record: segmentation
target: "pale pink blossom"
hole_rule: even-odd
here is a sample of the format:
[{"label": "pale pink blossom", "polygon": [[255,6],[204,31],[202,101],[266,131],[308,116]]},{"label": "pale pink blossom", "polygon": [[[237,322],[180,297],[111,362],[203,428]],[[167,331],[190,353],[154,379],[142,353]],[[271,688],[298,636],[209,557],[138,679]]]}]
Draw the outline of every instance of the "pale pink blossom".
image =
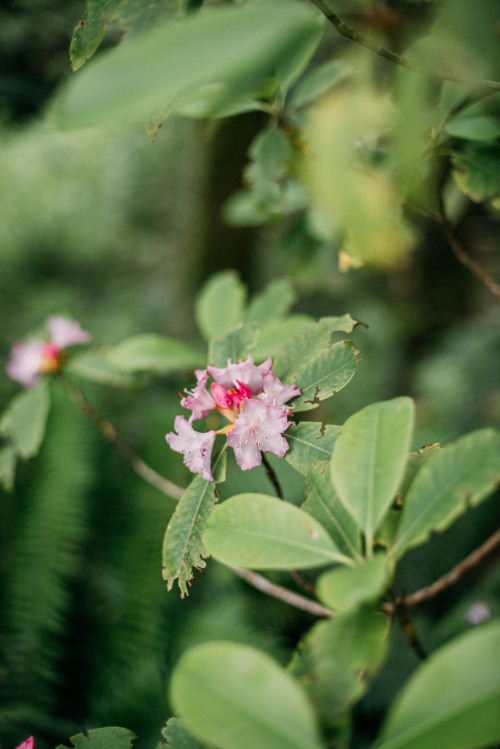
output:
[{"label": "pale pink blossom", "polygon": [[38,339],[27,342],[18,342],[12,347],[9,361],[6,368],[9,377],[21,383],[25,388],[32,388],[38,383],[41,374],[58,372],[65,359],[64,347],[78,343],[84,343],[90,340],[90,334],[82,329],[77,322],[57,316],[47,318],[46,325],[51,335],[48,342]]},{"label": "pale pink blossom", "polygon": [[197,379],[197,384],[194,389],[190,391],[186,390],[187,396],[181,399],[181,405],[191,410],[192,414],[189,421],[205,418],[211,410],[215,408],[215,404],[214,400],[207,390],[206,385],[209,376],[207,370],[195,370],[195,374]]},{"label": "pale pink blossom", "polygon": [[61,349],[65,348],[70,345],[86,343],[90,341],[91,337],[90,333],[82,329],[78,322],[64,317],[53,315],[46,320],[46,326],[51,335],[51,342]]},{"label": "pale pink blossom", "polygon": [[20,744],[16,749],[35,749],[35,745],[34,738],[35,737],[31,736],[30,737]]},{"label": "pale pink blossom", "polygon": [[270,452],[275,454],[279,457],[283,457],[289,448],[287,441],[282,435],[289,425],[287,414],[282,408],[274,406],[268,406],[259,399],[244,399],[240,414],[234,423],[234,427],[227,437],[229,446],[234,449],[236,460],[242,470],[248,470],[262,464],[262,452]]},{"label": "pale pink blossom", "polygon": [[185,420],[184,416],[176,416],[174,423],[174,427],[177,434],[174,431],[166,435],[166,440],[170,447],[175,451],[184,454],[184,464],[194,473],[202,472],[205,480],[210,481],[214,481],[211,471],[211,455],[216,435],[215,431],[211,430],[204,433],[196,432],[188,421]]},{"label": "pale pink blossom", "polygon": [[300,389],[294,385],[287,385],[281,382],[277,376],[271,371],[263,373],[263,392],[258,395],[258,399],[267,405],[277,406],[281,406],[286,412],[290,412],[290,407],[285,405],[291,398],[301,395]]},{"label": "pale pink blossom", "polygon": [[261,391],[263,386],[263,373],[269,371],[272,365],[272,359],[268,358],[266,361],[259,365],[254,365],[252,357],[249,357],[246,361],[233,364],[228,358],[228,365],[224,368],[217,368],[209,365],[207,369],[217,384],[221,385],[227,389],[237,388],[238,383],[248,386],[252,394],[255,395]]}]

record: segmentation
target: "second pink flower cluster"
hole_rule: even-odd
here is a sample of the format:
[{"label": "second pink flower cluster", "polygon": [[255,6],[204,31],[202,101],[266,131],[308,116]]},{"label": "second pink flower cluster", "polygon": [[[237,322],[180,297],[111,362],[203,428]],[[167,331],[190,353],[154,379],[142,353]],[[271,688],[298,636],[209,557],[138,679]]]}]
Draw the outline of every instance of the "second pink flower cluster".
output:
[{"label": "second pink flower cluster", "polygon": [[[272,370],[271,358],[256,366],[250,357],[245,361],[234,364],[229,360],[225,368],[209,366],[203,370],[196,370],[197,385],[181,399],[181,405],[191,410],[191,415],[187,421],[184,416],[177,416],[174,423],[175,431],[166,435],[166,440],[172,450],[184,454],[184,462],[193,473],[202,472],[204,479],[212,481],[211,460],[213,446],[217,434],[225,434],[229,445],[234,451],[237,462],[241,469],[248,470],[262,464],[262,452],[271,452],[282,458],[290,447],[282,435],[291,423],[288,418],[292,406],[287,405],[289,400],[302,394],[297,386],[283,384]],[[221,429],[198,432],[192,427],[192,422],[206,417],[213,410],[218,410],[229,422]],[[211,377],[210,392],[206,386]]]}]

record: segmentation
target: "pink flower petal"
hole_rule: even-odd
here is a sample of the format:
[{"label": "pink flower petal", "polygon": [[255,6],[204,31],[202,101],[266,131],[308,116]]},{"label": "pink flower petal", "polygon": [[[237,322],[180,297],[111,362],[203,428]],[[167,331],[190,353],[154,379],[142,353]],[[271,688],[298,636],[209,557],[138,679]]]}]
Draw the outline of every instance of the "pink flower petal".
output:
[{"label": "pink flower petal", "polygon": [[228,445],[234,449],[237,462],[242,470],[248,470],[262,464],[262,452],[270,452],[275,454],[279,457],[283,457],[289,448],[287,441],[282,435],[289,425],[287,414],[281,407],[269,406],[257,399],[246,399],[242,405],[242,411],[234,423],[234,428],[228,436]]},{"label": "pink flower petal", "polygon": [[174,427],[177,433],[171,432],[166,435],[166,440],[170,447],[175,451],[184,454],[184,464],[194,473],[202,472],[204,480],[214,481],[211,471],[211,455],[216,435],[215,431],[211,430],[205,433],[196,432],[193,428],[190,423],[185,420],[184,416],[176,416],[174,423]]},{"label": "pink flower petal", "polygon": [[231,409],[233,405],[233,398],[222,385],[212,382],[211,385],[211,389],[213,397],[217,405],[225,409]]},{"label": "pink flower petal", "polygon": [[217,383],[221,385],[227,389],[238,388],[238,383],[248,386],[252,394],[255,395],[261,391],[263,386],[263,373],[269,371],[272,365],[272,359],[268,358],[266,361],[259,365],[254,365],[253,360],[250,356],[246,361],[234,364],[228,358],[228,365],[224,368],[217,368],[209,365],[207,369]]},{"label": "pink flower petal", "polygon": [[290,409],[284,404],[294,397],[301,395],[300,389],[294,385],[287,385],[281,382],[277,376],[271,371],[263,373],[263,391],[257,398],[267,405],[280,406],[288,411]]},{"label": "pink flower petal", "polygon": [[32,388],[37,384],[40,378],[39,372],[42,360],[42,353],[46,344],[40,340],[34,340],[26,343],[15,343],[11,350],[11,356],[6,368],[6,370],[10,378],[19,382],[26,388]]},{"label": "pink flower petal", "polygon": [[18,749],[35,749],[35,744],[33,736],[31,736],[27,739],[17,747],[15,748]]},{"label": "pink flower petal", "polygon": [[190,391],[186,390],[187,396],[181,399],[181,405],[191,410],[192,414],[189,421],[205,418],[211,410],[215,409],[215,404],[214,400],[207,390],[206,385],[209,376],[206,369],[204,370],[195,370],[195,374],[197,378],[197,384],[194,389]]},{"label": "pink flower petal", "polygon": [[49,316],[46,322],[46,325],[51,335],[51,341],[59,348],[64,348],[71,345],[86,343],[91,339],[90,333],[84,331],[76,321],[59,316]]}]

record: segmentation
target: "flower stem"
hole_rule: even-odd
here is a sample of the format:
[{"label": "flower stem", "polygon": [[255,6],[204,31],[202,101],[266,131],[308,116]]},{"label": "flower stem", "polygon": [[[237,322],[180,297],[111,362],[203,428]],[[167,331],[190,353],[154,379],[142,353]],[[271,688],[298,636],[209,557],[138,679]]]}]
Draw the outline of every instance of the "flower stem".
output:
[{"label": "flower stem", "polygon": [[265,468],[267,476],[273,485],[277,498],[283,499],[280,486],[275,472],[268,460],[264,452],[262,452],[262,462]]},{"label": "flower stem", "polygon": [[78,387],[63,374],[59,374],[57,378],[68,394],[73,403],[84,416],[96,426],[105,439],[116,447],[121,454],[127,461],[137,475],[166,495],[177,500],[183,495],[184,489],[160,475],[140,458],[117,432],[111,423],[102,417],[86,399]]}]

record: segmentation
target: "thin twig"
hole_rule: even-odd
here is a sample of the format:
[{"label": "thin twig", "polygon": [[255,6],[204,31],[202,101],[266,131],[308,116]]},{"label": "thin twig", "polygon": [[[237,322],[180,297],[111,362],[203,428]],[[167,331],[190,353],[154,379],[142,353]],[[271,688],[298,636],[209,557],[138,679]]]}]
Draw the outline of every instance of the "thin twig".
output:
[{"label": "thin twig", "polygon": [[453,252],[458,260],[462,264],[481,281],[496,298],[500,301],[500,285],[474,260],[470,256],[464,249],[455,234],[453,228],[443,213],[437,215],[437,219],[441,226],[447,240]]},{"label": "thin twig", "polygon": [[229,567],[240,577],[256,589],[268,595],[297,608],[319,617],[331,618],[334,615],[332,611],[318,603],[271,582],[256,572],[234,566]]},{"label": "thin twig", "polygon": [[[343,36],[366,47],[376,54],[393,63],[406,68],[413,68],[414,64],[411,60],[398,54],[384,47],[355,29],[348,24],[332,11],[324,0],[310,0],[324,15],[327,19],[337,30]],[[465,79],[452,73],[440,71],[432,71],[441,79],[473,86],[480,86],[491,89],[500,90],[500,82],[492,80],[482,79]]]},{"label": "thin twig", "polygon": [[265,468],[267,476],[273,485],[276,495],[279,499],[283,499],[280,486],[276,475],[274,471],[265,454],[266,453],[262,453],[262,462]]},{"label": "thin twig", "polygon": [[76,386],[61,373],[57,379],[65,388],[74,404],[80,411],[85,416],[95,425],[107,441],[114,445],[138,475],[150,484],[171,498],[180,499],[185,490],[181,487],[164,478],[142,460],[116,431],[112,424],[101,416],[87,400]]},{"label": "thin twig", "polygon": [[465,574],[482,562],[484,558],[500,545],[500,529],[491,536],[479,547],[447,573],[432,584],[414,593],[407,596],[398,598],[393,602],[387,602],[382,605],[382,610],[387,613],[393,614],[399,605],[410,607],[429,600],[433,598],[443,591],[457,582]]}]

